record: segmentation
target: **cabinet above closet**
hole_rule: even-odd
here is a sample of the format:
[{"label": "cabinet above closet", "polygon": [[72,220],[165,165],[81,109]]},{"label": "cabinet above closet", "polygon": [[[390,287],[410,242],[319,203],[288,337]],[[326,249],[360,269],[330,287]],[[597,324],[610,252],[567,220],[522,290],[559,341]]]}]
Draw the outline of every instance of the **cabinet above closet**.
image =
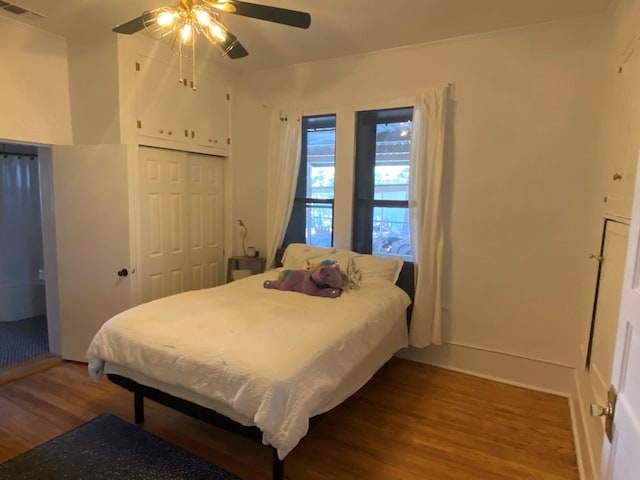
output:
[{"label": "cabinet above closet", "polygon": [[[178,61],[166,61],[137,54],[134,62],[135,74],[135,110],[138,144],[224,156],[228,155],[230,142],[229,117],[230,91],[223,81],[201,74],[193,75],[190,68],[181,69]],[[184,70],[190,70],[188,75]],[[191,62],[184,62],[189,66]]]},{"label": "cabinet above closet", "polygon": [[605,173],[604,212],[608,217],[630,219],[640,145],[640,93],[638,89],[638,82],[640,78],[640,46],[638,39],[634,38],[626,47],[616,65],[611,67],[608,72],[610,89],[609,93],[608,104],[604,109],[610,113],[611,120],[606,154],[607,163]]}]

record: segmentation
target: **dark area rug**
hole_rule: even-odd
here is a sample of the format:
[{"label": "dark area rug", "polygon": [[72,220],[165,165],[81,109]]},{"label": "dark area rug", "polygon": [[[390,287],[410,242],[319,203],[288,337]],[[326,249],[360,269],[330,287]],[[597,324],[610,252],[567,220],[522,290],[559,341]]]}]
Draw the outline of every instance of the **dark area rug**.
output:
[{"label": "dark area rug", "polygon": [[0,367],[14,365],[49,352],[47,324],[47,317],[43,315],[22,320],[4,322],[0,322]]},{"label": "dark area rug", "polygon": [[241,480],[235,476],[195,455],[111,414],[103,414],[84,424],[0,465],[0,480],[56,480],[60,479],[77,480],[135,479],[144,480]]}]

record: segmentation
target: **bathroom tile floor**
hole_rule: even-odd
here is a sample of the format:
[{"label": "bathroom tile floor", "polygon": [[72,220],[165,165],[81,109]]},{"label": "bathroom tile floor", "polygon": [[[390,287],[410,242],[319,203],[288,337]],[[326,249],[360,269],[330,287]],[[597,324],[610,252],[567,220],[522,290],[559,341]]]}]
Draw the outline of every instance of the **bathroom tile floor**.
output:
[{"label": "bathroom tile floor", "polygon": [[47,325],[47,317],[43,315],[22,320],[6,322],[0,322],[0,369],[18,364],[49,352]]}]

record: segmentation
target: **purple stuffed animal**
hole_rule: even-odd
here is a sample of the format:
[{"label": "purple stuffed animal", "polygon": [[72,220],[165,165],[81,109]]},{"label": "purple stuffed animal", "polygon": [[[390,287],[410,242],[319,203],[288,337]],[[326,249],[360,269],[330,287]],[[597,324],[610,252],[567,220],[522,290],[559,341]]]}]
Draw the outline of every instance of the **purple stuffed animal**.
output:
[{"label": "purple stuffed animal", "polygon": [[335,298],[341,295],[342,291],[342,278],[337,264],[321,264],[310,270],[283,270],[279,275],[278,280],[264,281],[264,288],[271,289],[278,289],[284,291],[295,291],[309,295]]}]

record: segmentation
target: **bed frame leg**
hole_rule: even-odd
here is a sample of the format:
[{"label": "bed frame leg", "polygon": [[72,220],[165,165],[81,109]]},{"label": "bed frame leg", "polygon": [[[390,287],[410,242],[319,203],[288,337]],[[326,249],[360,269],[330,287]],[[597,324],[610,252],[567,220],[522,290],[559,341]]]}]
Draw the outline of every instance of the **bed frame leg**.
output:
[{"label": "bed frame leg", "polygon": [[142,393],[136,391],[134,394],[134,418],[135,424],[139,424],[144,423],[144,397]]},{"label": "bed frame leg", "polygon": [[281,460],[278,458],[277,449],[272,447],[273,456],[272,467],[272,480],[284,480],[284,460]]}]

